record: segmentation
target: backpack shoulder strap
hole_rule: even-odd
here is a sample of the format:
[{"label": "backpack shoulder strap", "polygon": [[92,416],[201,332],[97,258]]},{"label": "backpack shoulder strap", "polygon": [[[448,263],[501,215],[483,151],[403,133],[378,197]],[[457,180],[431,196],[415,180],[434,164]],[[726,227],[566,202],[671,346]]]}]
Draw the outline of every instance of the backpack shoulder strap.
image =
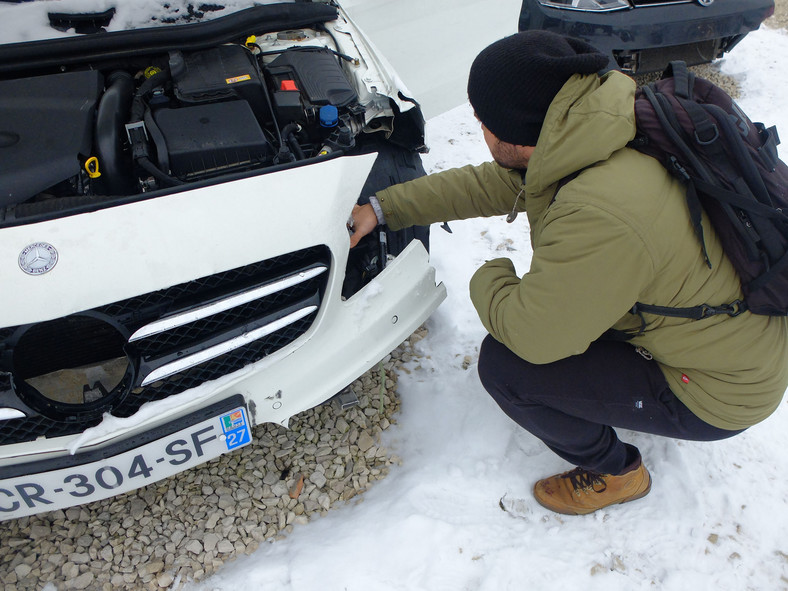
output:
[{"label": "backpack shoulder strap", "polygon": [[[693,155],[691,150],[679,133],[680,126],[677,121],[671,119],[672,112],[665,98],[655,93],[650,85],[643,87],[644,95],[652,106],[654,113],[663,129],[670,139],[698,169],[705,170],[703,164]],[[693,228],[700,243],[703,256],[707,266],[711,269],[711,263],[706,249],[701,219],[702,207],[691,177],[675,156],[670,156],[671,168],[668,170],[686,186],[686,199]]]},{"label": "backpack shoulder strap", "polygon": [[671,61],[663,73],[662,78],[672,77],[674,81],[674,93],[678,96],[685,99],[689,99],[693,96],[695,75],[688,70],[685,62],[681,61]]}]

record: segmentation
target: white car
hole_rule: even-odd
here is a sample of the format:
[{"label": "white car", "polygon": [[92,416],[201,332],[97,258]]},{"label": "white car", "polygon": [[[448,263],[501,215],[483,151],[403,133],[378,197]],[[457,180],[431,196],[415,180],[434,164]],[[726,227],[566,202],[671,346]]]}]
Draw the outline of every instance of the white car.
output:
[{"label": "white car", "polygon": [[[290,416],[329,400],[401,343],[446,297],[428,261],[426,227],[393,233],[383,226],[350,251],[347,223],[352,205],[388,185],[424,174],[418,153],[424,150],[424,121],[418,105],[335,1],[269,2],[234,11],[216,6],[204,16],[170,1],[143,27],[113,30],[114,9],[96,13],[48,14],[54,38],[0,45],[0,411],[0,521],[80,504],[138,488],[253,442],[251,427],[264,422],[288,423]],[[51,2],[3,6],[5,23],[14,10],[40,10]]]}]

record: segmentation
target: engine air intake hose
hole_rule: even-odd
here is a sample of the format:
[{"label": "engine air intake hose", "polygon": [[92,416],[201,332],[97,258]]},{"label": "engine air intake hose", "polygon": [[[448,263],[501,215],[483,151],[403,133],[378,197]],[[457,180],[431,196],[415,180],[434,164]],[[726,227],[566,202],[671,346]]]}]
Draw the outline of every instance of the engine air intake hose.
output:
[{"label": "engine air intake hose", "polygon": [[168,174],[157,167],[149,158],[148,140],[144,122],[145,113],[148,107],[145,99],[146,95],[170,79],[170,70],[161,70],[148,78],[139,86],[132,102],[130,121],[126,127],[132,150],[132,155],[136,163],[158,181],[168,186],[174,186],[183,185],[182,181]]},{"label": "engine air intake hose", "polygon": [[120,195],[129,194],[134,191],[134,184],[131,174],[131,168],[122,156],[122,144],[124,124],[128,116],[134,93],[134,80],[128,72],[116,71],[109,75],[106,89],[99,103],[96,119],[96,153],[103,170],[100,184],[107,195]]}]

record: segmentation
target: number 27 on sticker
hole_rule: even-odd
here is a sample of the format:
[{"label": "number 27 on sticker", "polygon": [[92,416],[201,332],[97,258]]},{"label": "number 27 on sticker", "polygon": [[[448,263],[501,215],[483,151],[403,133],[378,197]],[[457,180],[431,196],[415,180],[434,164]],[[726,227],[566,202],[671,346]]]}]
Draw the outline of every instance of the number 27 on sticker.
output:
[{"label": "number 27 on sticker", "polygon": [[228,450],[231,450],[250,442],[250,433],[244,410],[240,408],[222,416],[221,421],[222,429],[226,437],[225,442]]}]

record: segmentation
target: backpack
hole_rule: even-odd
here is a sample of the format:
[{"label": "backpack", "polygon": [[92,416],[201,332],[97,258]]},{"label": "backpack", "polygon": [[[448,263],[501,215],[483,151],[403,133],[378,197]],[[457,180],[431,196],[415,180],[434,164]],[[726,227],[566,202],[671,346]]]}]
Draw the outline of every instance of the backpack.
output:
[{"label": "backpack", "polygon": [[657,159],[685,185],[689,214],[707,265],[712,268],[706,251],[701,223],[701,207],[706,212],[741,280],[744,301],[736,301],[720,306],[701,305],[689,308],[675,308],[637,303],[632,311],[643,319],[642,312],[662,315],[699,319],[719,314],[737,315],[746,310],[761,315],[788,315],[788,167],[778,158],[777,147],[779,140],[775,126],[767,129],[762,123],[752,123],[726,92],[712,83],[689,72],[685,62],[670,63],[660,80],[638,89],[635,99],[637,134],[630,146]]}]

